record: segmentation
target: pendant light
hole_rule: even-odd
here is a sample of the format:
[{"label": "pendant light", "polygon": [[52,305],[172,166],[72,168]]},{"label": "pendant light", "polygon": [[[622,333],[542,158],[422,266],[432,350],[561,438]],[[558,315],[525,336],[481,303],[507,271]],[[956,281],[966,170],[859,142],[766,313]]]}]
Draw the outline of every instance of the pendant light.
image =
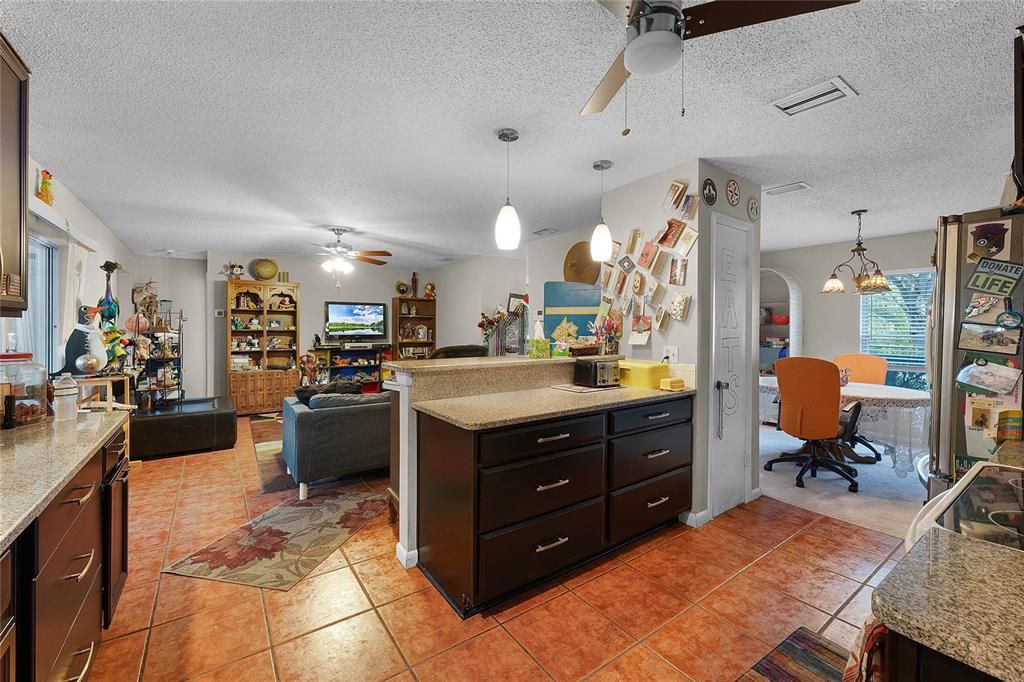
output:
[{"label": "pendant light", "polygon": [[595,227],[591,238],[590,247],[591,256],[594,261],[603,262],[611,258],[613,246],[611,233],[603,217],[603,198],[604,186],[603,177],[606,170],[612,167],[613,163],[608,160],[600,160],[593,163],[593,169],[600,172],[601,182],[601,203],[602,207],[600,221]]},{"label": "pendant light", "polygon": [[498,139],[506,144],[506,201],[500,210],[495,223],[495,239],[497,247],[502,250],[514,250],[518,248],[521,235],[521,228],[519,218],[515,208],[511,205],[509,197],[510,159],[510,144],[519,139],[519,133],[515,129],[503,128],[497,132]]},{"label": "pendant light", "polygon": [[845,293],[846,289],[843,283],[838,276],[838,271],[845,267],[853,277],[856,293],[863,294],[883,293],[890,291],[889,283],[877,263],[865,255],[868,249],[863,245],[861,233],[862,225],[862,216],[867,212],[866,208],[851,211],[851,215],[857,216],[858,224],[858,231],[855,246],[851,251],[851,257],[836,266],[823,287],[821,293],[829,294],[836,293]]}]

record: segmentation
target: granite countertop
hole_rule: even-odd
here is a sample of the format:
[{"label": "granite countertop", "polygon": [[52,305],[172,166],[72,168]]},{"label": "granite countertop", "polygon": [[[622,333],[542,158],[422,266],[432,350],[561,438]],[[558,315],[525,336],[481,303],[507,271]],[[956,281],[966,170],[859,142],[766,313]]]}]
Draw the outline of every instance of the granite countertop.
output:
[{"label": "granite countertop", "polygon": [[588,393],[574,393],[548,387],[542,388],[503,392],[464,397],[439,399],[414,402],[411,406],[418,411],[446,421],[466,430],[483,430],[600,410],[612,407],[622,407],[671,399],[694,394],[692,389],[676,392],[661,391],[657,389],[626,387]]},{"label": "granite countertop", "polygon": [[[538,359],[531,359],[525,356],[490,356],[486,357],[439,359],[433,360],[406,360],[392,361],[383,363],[383,367],[402,372],[416,373],[445,372],[453,370],[472,369],[486,369],[495,367],[512,366],[527,363],[536,365],[544,363],[563,364],[574,363],[577,358],[573,357],[561,357]],[[589,356],[583,359],[624,359],[623,355],[611,355],[609,356]]]},{"label": "granite countertop", "polygon": [[93,453],[117,431],[128,418],[127,413],[116,411],[111,413],[99,412],[78,415],[75,421],[41,423],[0,431],[0,553],[9,547],[18,536],[42,511],[83,467]]},{"label": "granite countertop", "polygon": [[1024,442],[1020,441],[1005,441],[998,449],[990,462],[1017,467],[1024,468]]}]

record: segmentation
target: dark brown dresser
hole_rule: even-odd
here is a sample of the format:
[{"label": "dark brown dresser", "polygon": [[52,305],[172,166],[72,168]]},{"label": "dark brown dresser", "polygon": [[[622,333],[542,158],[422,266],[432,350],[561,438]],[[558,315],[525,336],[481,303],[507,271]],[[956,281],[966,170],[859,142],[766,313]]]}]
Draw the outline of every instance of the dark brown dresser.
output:
[{"label": "dark brown dresser", "polygon": [[686,396],[486,431],[470,431],[421,412],[418,419],[418,564],[464,618],[558,573],[571,569],[669,521],[691,507],[692,397]]}]

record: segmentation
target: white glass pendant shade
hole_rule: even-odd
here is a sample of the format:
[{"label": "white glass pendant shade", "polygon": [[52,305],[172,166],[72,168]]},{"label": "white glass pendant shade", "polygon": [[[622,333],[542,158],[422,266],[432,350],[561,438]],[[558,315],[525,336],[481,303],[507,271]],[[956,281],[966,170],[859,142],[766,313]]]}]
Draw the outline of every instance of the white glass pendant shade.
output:
[{"label": "white glass pendant shade", "polygon": [[609,229],[603,220],[595,227],[590,244],[590,251],[592,260],[601,262],[606,261],[611,258],[613,245],[611,234]]},{"label": "white glass pendant shade", "polygon": [[346,274],[350,273],[354,270],[354,266],[346,259],[340,256],[335,256],[323,262],[321,266],[327,272],[332,273],[336,272]]},{"label": "white glass pendant shade", "polygon": [[514,250],[518,248],[520,242],[521,232],[521,228],[519,218],[515,209],[507,199],[497,217],[495,224],[494,234],[497,247],[502,250]]}]

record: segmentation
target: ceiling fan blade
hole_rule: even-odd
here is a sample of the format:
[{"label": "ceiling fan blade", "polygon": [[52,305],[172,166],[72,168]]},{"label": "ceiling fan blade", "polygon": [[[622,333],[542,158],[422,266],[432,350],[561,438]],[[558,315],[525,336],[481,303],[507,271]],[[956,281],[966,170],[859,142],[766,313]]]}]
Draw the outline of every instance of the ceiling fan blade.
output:
[{"label": "ceiling fan blade", "polygon": [[630,74],[624,66],[624,51],[621,51],[610,67],[581,111],[580,116],[601,112],[605,109],[625,83]]},{"label": "ceiling fan blade", "polygon": [[860,0],[713,0],[713,1],[685,8],[686,24],[685,40],[729,30],[855,3]]},{"label": "ceiling fan blade", "polygon": [[391,252],[384,250],[361,250],[356,252],[355,251],[356,255],[365,256],[392,256]]},{"label": "ceiling fan blade", "polygon": [[363,262],[375,265],[386,265],[386,262],[372,258],[360,256],[352,256],[351,259],[357,261]]}]

